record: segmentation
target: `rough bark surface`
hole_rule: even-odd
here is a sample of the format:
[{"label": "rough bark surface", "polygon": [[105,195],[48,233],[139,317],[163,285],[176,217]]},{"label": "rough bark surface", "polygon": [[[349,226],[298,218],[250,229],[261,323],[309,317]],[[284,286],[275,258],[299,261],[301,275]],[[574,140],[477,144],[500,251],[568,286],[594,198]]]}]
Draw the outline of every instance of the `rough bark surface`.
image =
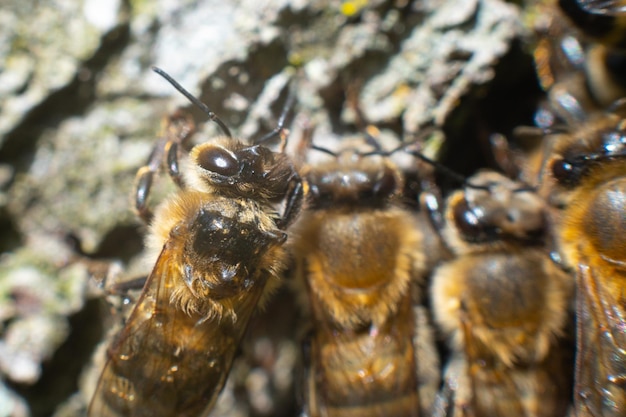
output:
[{"label": "rough bark surface", "polygon": [[[141,261],[143,228],[130,206],[135,170],[146,162],[163,117],[181,105],[201,124],[203,115],[150,69],[153,64],[164,69],[214,111],[241,137],[256,137],[274,128],[288,88],[295,88],[296,102],[292,135],[297,136],[304,125],[316,125],[314,142],[324,145],[361,129],[351,102],[357,101],[366,122],[374,124],[392,136],[409,138],[433,122],[447,133],[441,158],[463,173],[487,163],[486,138],[493,131],[507,133],[519,122],[528,121],[530,93],[517,91],[518,80],[532,79],[532,68],[518,41],[525,36],[518,5],[499,0],[350,1],[258,0],[231,1],[215,0],[108,0],[5,0],[0,8],[0,329],[0,392],[1,416],[71,416],[84,414],[85,394],[79,392],[98,371],[91,366],[92,354],[109,327],[120,319],[111,319],[93,278],[109,275],[132,277],[147,273]],[[293,298],[283,290],[257,318],[213,416],[279,416],[296,414],[300,331]],[[151,202],[157,201],[172,189],[166,176],[160,176]],[[203,129],[207,135],[216,133],[214,125],[207,123]],[[272,317],[294,317],[278,323]]]}]

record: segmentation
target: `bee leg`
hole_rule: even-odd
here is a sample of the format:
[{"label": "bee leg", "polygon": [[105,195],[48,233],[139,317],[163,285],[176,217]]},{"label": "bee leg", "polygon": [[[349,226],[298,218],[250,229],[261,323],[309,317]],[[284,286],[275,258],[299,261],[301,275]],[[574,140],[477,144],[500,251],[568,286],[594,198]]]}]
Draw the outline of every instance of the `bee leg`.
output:
[{"label": "bee leg", "polygon": [[302,128],[302,132],[300,140],[298,144],[295,152],[294,161],[296,166],[301,166],[305,165],[306,161],[306,157],[307,151],[311,148],[313,139],[314,132],[316,127],[307,117],[301,122]]},{"label": "bee leg", "polygon": [[125,281],[115,283],[109,286],[106,289],[107,294],[117,297],[121,297],[125,300],[124,304],[130,304],[135,302],[134,298],[130,294],[131,291],[138,291],[142,290],[147,280],[147,276],[143,276],[141,277],[135,278]]},{"label": "bee leg", "polygon": [[429,192],[424,192],[420,194],[419,201],[421,209],[427,213],[431,225],[436,232],[440,234],[445,224],[445,221],[443,213],[443,207],[441,203],[440,199],[436,194]]},{"label": "bee leg", "polygon": [[372,125],[367,125],[364,130],[367,143],[374,147],[375,151],[382,153],[383,150],[380,144],[379,138],[380,136],[380,132],[378,128]]},{"label": "bee leg", "polygon": [[489,137],[489,139],[495,161],[498,166],[505,174],[509,178],[519,178],[520,172],[519,165],[516,163],[513,151],[510,149],[509,144],[505,136],[500,134],[494,134]]},{"label": "bee leg", "polygon": [[164,153],[166,154],[166,161],[168,168],[168,173],[179,187],[182,187],[179,170],[177,153],[178,147],[176,142],[168,141],[161,139],[155,147],[148,160],[147,164],[139,169],[136,176],[135,201],[135,208],[138,214],[146,224],[150,222],[153,214],[147,203],[154,178],[159,169],[162,162]]},{"label": "bee leg", "polygon": [[179,167],[178,148],[178,142],[168,142],[166,145],[166,162],[169,176],[171,177],[173,181],[179,188],[184,189],[184,185],[180,171]]},{"label": "bee leg", "polygon": [[[463,336],[463,343],[466,348],[466,354],[462,361],[452,361],[447,367],[442,388],[435,398],[433,409],[432,417],[474,417],[476,408],[474,392],[476,392],[473,375],[473,369],[477,356],[474,351],[471,336],[471,327],[465,302],[461,299],[459,311],[459,326]],[[469,384],[469,398],[467,398],[468,393],[464,393],[460,395],[457,391],[465,384],[460,380],[467,380]]]},{"label": "bee leg", "polygon": [[287,116],[289,112],[293,107],[295,100],[295,90],[290,87],[286,101],[276,126],[272,131],[266,134],[257,140],[254,141],[255,144],[262,144],[268,141],[277,137],[281,139],[281,147],[280,152],[284,152],[286,145],[286,137],[288,133],[288,129],[284,127]]},{"label": "bee leg", "polygon": [[122,323],[124,320],[124,309],[135,304],[135,298],[131,293],[131,291],[140,291],[147,280],[147,276],[136,278],[121,282],[117,282],[110,284],[105,284],[105,291],[107,303],[109,306],[114,316],[122,318]]},{"label": "bee leg", "polygon": [[284,230],[293,223],[301,209],[304,196],[304,186],[300,177],[296,173],[289,184],[285,206],[283,214],[276,222],[277,227],[282,230]]},{"label": "bee leg", "polygon": [[472,339],[472,326],[465,301],[461,301],[460,311],[460,323],[463,334],[464,344],[466,347],[466,364],[471,395],[469,404],[466,404],[463,414],[465,416],[473,416],[477,409],[476,398],[477,388],[475,379],[475,375],[477,371],[477,364],[481,362],[478,353],[475,348],[475,345]]},{"label": "bee leg", "polygon": [[126,296],[128,291],[137,290],[141,290],[144,286],[147,279],[147,276],[140,277],[121,282],[116,283],[112,285],[108,289],[108,293],[112,295],[121,295]]},{"label": "bee leg", "polygon": [[433,406],[433,411],[430,417],[454,417],[454,397],[455,393],[452,382],[447,377],[441,389],[441,390],[436,396]]},{"label": "bee leg", "polygon": [[426,216],[435,232],[439,235],[439,239],[442,245],[449,254],[454,253],[452,249],[448,244],[447,239],[443,238],[442,233],[445,225],[445,221],[441,199],[440,195],[430,192],[422,192],[419,197],[420,209],[428,215]]},{"label": "bee leg", "polygon": [[136,174],[135,199],[135,209],[142,220],[147,224],[150,222],[153,214],[147,203],[154,178],[160,167],[163,160],[164,150],[168,143],[167,138],[161,138],[154,147],[145,166],[141,167]]},{"label": "bee leg", "polygon": [[148,165],[141,167],[138,171],[136,176],[135,199],[135,208],[139,216],[146,224],[149,223],[153,215],[151,209],[148,207],[147,202],[156,169],[153,169],[149,163]]},{"label": "bee leg", "polygon": [[169,175],[177,186],[182,189],[184,186],[179,167],[179,146],[185,144],[195,131],[195,126],[190,116],[184,114],[180,111],[177,111],[167,119],[165,130],[168,141],[164,144],[165,161]]},{"label": "bee leg", "polygon": [[373,128],[372,133],[368,132],[369,126],[368,127],[367,119],[359,103],[359,92],[362,90],[363,80],[354,80],[348,84],[345,97],[346,107],[353,112],[354,123],[359,131],[365,132],[365,140],[378,151],[383,151],[379,143],[376,139],[378,131],[375,127],[371,126]]},{"label": "bee leg", "polygon": [[318,414],[315,403],[316,399],[314,380],[312,378],[313,367],[312,358],[312,339],[314,335],[312,330],[308,330],[307,334],[301,343],[301,348],[304,368],[302,378],[303,383],[299,387],[298,397],[303,405],[299,417],[310,417],[314,413]]},{"label": "bee leg", "polygon": [[183,186],[179,169],[178,158],[178,150],[179,144],[185,143],[195,130],[195,126],[192,120],[189,116],[185,116],[182,112],[176,111],[165,120],[163,129],[164,133],[163,137],[157,142],[152,151],[145,166],[139,169],[136,176],[135,199],[135,208],[138,214],[145,223],[149,223],[153,214],[147,204],[150,191],[154,177],[164,160],[167,165],[169,174],[177,185],[182,188]]}]

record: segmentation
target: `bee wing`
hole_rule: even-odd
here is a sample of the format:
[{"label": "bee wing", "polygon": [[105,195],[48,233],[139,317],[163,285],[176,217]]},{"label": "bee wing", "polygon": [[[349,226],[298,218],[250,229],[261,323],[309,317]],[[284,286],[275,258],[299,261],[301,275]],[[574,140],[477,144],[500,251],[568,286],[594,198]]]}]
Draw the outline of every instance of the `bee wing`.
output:
[{"label": "bee wing", "polygon": [[156,334],[160,341],[174,329],[163,327],[162,321],[155,317],[158,312],[168,311],[169,307],[169,295],[174,285],[173,281],[179,274],[174,271],[176,253],[172,243],[168,242],[162,251],[148,279],[134,309],[124,327],[115,337],[107,352],[107,362],[102,373],[88,412],[88,416],[110,416],[135,415],[133,410],[142,405],[140,399],[136,397],[135,386],[139,384],[151,382],[145,379],[155,371],[143,371],[149,367],[162,368],[166,365],[161,361],[156,360],[151,363],[140,363],[137,358],[142,351],[148,351],[153,349],[152,341]]},{"label": "bee wing", "polygon": [[[236,327],[228,318],[219,322],[193,313],[185,312],[171,302],[175,290],[185,283],[181,274],[182,256],[182,242],[172,238],[165,245],[134,309],[124,328],[116,337],[108,351],[108,359],[97,386],[96,392],[90,405],[88,415],[93,417],[134,416],[198,416],[212,404],[222,388],[240,339],[245,329],[245,323]],[[249,317],[256,303],[249,303],[238,311],[239,317]]]},{"label": "bee wing", "polygon": [[577,344],[575,402],[576,412],[582,415],[622,415],[626,406],[626,350],[623,328],[625,320],[623,299],[614,299],[610,293],[599,286],[594,271],[589,265],[582,264],[578,266],[577,283]]}]

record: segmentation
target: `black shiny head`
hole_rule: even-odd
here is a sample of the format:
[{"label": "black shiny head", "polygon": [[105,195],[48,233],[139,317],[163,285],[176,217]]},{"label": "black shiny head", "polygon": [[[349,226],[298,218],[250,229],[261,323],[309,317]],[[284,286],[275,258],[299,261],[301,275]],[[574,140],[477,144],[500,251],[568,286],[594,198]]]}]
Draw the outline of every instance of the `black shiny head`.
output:
[{"label": "black shiny head", "polygon": [[485,171],[477,174],[470,179],[472,185],[455,195],[449,202],[447,217],[452,220],[454,226],[463,240],[470,243],[486,243],[500,241],[518,241],[528,243],[539,242],[544,234],[546,225],[545,220],[544,204],[533,190],[509,179],[496,172]]},{"label": "black shiny head", "polygon": [[274,202],[284,199],[292,183],[299,182],[299,176],[290,160],[284,154],[274,152],[261,145],[248,146],[236,140],[227,138],[217,142],[198,145],[191,150],[190,157],[194,167],[194,171],[199,179],[200,183],[225,196],[258,199]]},{"label": "black shiny head", "polygon": [[250,146],[234,138],[226,125],[203,103],[186,90],[163,70],[153,66],[153,70],[164,78],[220,127],[226,136],[213,141],[195,146],[190,153],[190,159],[193,166],[187,182],[199,190],[218,193],[227,197],[255,199],[273,203],[285,199],[289,200],[283,218],[278,222],[285,226],[292,222],[299,208],[302,197],[301,179],[289,159],[281,152],[274,152],[262,145],[275,137],[281,137],[284,149],[286,138],[286,130],[284,126],[287,114],[294,101],[293,91],[289,96],[276,128]]},{"label": "black shiny head", "polygon": [[[604,119],[602,119],[595,124],[592,122],[589,129],[584,130],[579,134],[574,134],[560,146],[555,157],[550,160],[549,165],[550,173],[557,183],[567,189],[576,187],[597,167],[609,161],[626,158],[626,131],[623,120],[618,121],[616,126],[615,124],[607,126],[599,125]],[[598,128],[594,128],[597,124]]]},{"label": "black shiny head", "polygon": [[335,159],[324,164],[319,164],[309,170],[305,175],[309,188],[309,208],[316,209],[355,205],[364,207],[369,206],[375,207],[384,206],[392,196],[402,189],[402,179],[397,169],[386,156],[378,153],[361,153],[355,149],[349,148],[336,153],[323,148],[315,147],[313,149],[332,155]]}]

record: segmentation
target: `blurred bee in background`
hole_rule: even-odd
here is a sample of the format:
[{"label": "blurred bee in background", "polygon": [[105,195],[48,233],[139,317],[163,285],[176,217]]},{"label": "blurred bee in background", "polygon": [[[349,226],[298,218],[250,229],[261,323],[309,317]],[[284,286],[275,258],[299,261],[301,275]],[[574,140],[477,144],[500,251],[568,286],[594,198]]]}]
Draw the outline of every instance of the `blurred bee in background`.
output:
[{"label": "blurred bee in background", "polygon": [[626,300],[624,293],[624,281],[626,273],[626,178],[626,110],[623,102],[605,113],[593,115],[585,126],[551,139],[555,142],[545,166],[542,185],[549,192],[559,196],[560,221],[556,231],[560,253],[565,264],[575,270],[577,290],[577,351],[574,401],[577,416],[617,416],[626,413]]},{"label": "blurred bee in background", "polygon": [[[170,119],[166,129],[166,139],[159,142],[147,165],[139,171],[135,203],[142,218],[151,218],[151,212],[146,206],[152,178],[164,159],[173,180],[182,188],[180,192],[166,200],[156,209],[147,241],[148,247],[158,254],[154,267],[125,326],[114,338],[108,350],[108,358],[89,409],[89,416],[199,416],[208,414],[224,384],[236,351],[251,315],[268,289],[274,286],[277,275],[283,266],[286,254],[283,245],[288,237],[285,231],[296,219],[303,199],[303,186],[299,175],[285,154],[272,151],[262,144],[276,136],[285,141],[284,122],[289,105],[285,107],[276,129],[250,146],[235,138],[220,119],[161,70],[154,69],[218,124],[225,135],[196,146],[190,151],[188,164],[178,166],[179,147],[194,130],[184,117],[176,116]],[[275,206],[283,202],[283,213],[277,214]]]},{"label": "blurred bee in background", "polygon": [[444,373],[444,385],[435,405],[434,416],[509,416],[542,416],[549,417],[564,416],[570,403],[572,356],[561,338],[566,334],[573,287],[570,276],[551,260],[544,246],[546,223],[544,203],[529,187],[492,171],[481,171],[469,179],[462,190],[455,191],[446,200],[442,236],[456,258],[438,267],[432,277],[431,300],[435,320],[447,339],[451,354]]},{"label": "blurred bee in background", "polygon": [[[589,40],[582,62],[584,70],[578,76],[580,83],[565,82],[553,87],[563,99],[560,114],[566,125],[545,137],[544,161],[539,178],[540,192],[553,208],[555,233],[562,262],[576,273],[577,353],[574,398],[574,408],[576,416],[617,416],[626,414],[626,304],[623,288],[626,242],[622,237],[626,221],[624,207],[626,188],[624,163],[626,138],[625,134],[626,58],[626,3],[619,1],[559,0],[560,9],[580,31],[579,38]],[[573,92],[580,91],[582,83],[590,98]]]},{"label": "blurred bee in background", "polygon": [[370,145],[343,141],[338,151],[312,145],[309,152],[317,151],[331,157],[326,161],[307,165],[300,171],[308,187],[307,207],[298,224],[294,246],[298,274],[306,285],[313,324],[313,328],[305,350],[305,415],[311,417],[366,416],[428,416],[439,382],[439,362],[423,300],[422,286],[428,268],[438,256],[436,246],[426,247],[433,242],[423,238],[428,224],[415,213],[403,207],[401,198],[404,182],[402,173],[390,158],[391,153],[383,151],[374,140],[369,140]]},{"label": "blurred bee in background", "polygon": [[603,107],[607,106],[626,95],[626,2],[619,0],[559,0],[559,7],[569,19],[582,33],[584,37],[594,42],[586,48],[584,61],[587,85],[595,100]]},{"label": "blurred bee in background", "polygon": [[623,2],[618,1],[560,0],[546,4],[540,3],[539,17],[535,20],[535,30],[538,34],[538,41],[534,53],[537,74],[541,85],[548,95],[548,107],[539,112],[536,120],[539,127],[547,128],[562,121],[569,125],[580,123],[585,120],[588,113],[605,109],[618,99],[626,96],[626,15]]}]

